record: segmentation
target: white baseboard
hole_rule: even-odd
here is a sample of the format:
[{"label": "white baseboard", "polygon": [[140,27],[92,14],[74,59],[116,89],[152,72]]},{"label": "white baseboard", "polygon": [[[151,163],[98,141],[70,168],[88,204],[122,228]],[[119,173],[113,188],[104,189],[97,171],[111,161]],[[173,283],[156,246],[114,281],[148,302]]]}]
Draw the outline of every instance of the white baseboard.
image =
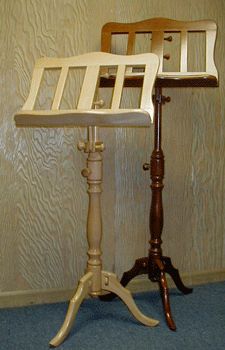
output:
[{"label": "white baseboard", "polygon": [[[13,307],[18,307],[39,304],[53,303],[65,301],[69,300],[73,295],[75,291],[70,289],[50,289],[44,290],[28,290],[22,291],[4,292],[0,293],[0,308]],[[225,281],[225,269],[222,270],[198,273],[181,274],[183,283],[188,286],[192,286],[202,284],[217,282],[221,281]],[[146,275],[144,276],[138,276],[128,284],[128,289],[133,293],[155,290],[158,289],[157,283],[153,283],[149,281]],[[167,281],[169,287],[174,287],[174,284],[169,276],[167,274]]]}]

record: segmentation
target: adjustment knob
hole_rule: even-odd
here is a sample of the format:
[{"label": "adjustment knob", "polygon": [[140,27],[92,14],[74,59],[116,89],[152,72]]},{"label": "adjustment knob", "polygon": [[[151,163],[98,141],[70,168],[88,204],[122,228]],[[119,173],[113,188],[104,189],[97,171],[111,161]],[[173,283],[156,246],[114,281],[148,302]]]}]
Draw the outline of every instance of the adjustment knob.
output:
[{"label": "adjustment knob", "polygon": [[103,143],[101,142],[96,142],[95,145],[95,150],[100,152],[104,151],[105,147]]},{"label": "adjustment knob", "polygon": [[143,168],[144,171],[146,171],[150,169],[150,164],[148,163],[144,163]]},{"label": "adjustment knob", "polygon": [[83,177],[87,177],[86,178],[91,174],[91,170],[89,168],[85,168],[83,169],[82,169],[81,173]]},{"label": "adjustment knob", "polygon": [[95,108],[99,108],[103,107],[105,103],[104,100],[100,99],[101,100],[94,101],[94,103],[93,103],[95,106]]},{"label": "adjustment knob", "polygon": [[167,41],[171,42],[173,40],[172,36],[167,36],[169,37],[165,37],[164,40]]},{"label": "adjustment knob", "polygon": [[163,57],[164,59],[169,60],[170,58],[170,54],[166,53],[168,54],[163,55]]},{"label": "adjustment knob", "polygon": [[78,150],[81,150],[79,151],[85,150],[86,146],[85,142],[83,141],[79,141],[77,145]]}]

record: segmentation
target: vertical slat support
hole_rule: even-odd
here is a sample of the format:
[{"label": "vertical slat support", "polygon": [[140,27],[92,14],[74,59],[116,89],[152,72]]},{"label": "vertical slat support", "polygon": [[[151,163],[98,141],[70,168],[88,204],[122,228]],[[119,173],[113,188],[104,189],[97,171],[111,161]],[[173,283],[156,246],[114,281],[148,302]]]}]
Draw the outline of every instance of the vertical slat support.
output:
[{"label": "vertical slat support", "polygon": [[102,31],[101,40],[101,50],[102,52],[106,52],[111,53],[111,45],[112,37],[110,32],[106,32]]},{"label": "vertical slat support", "polygon": [[92,107],[94,97],[98,80],[99,70],[99,65],[95,65],[97,66],[87,66],[86,71],[81,91],[78,104],[77,109],[91,109]]},{"label": "vertical slat support", "polygon": [[152,37],[151,52],[156,54],[159,58],[160,60],[159,69],[159,73],[162,72],[163,68],[163,55],[164,37],[164,32],[162,31],[153,31],[152,33]]},{"label": "vertical slat support", "polygon": [[35,67],[32,78],[30,91],[27,100],[24,105],[22,109],[23,110],[32,110],[34,107],[37,96],[40,86],[44,70],[44,67]]},{"label": "vertical slat support", "polygon": [[181,48],[180,65],[180,71],[183,72],[187,72],[187,43],[188,35],[187,31],[181,31]]},{"label": "vertical slat support", "polygon": [[129,32],[128,37],[127,52],[127,53],[125,54],[130,55],[134,54],[135,42],[135,34],[136,36],[135,32]]},{"label": "vertical slat support", "polygon": [[111,107],[111,109],[119,109],[121,100],[123,87],[125,70],[126,70],[126,66],[124,65],[119,65],[117,70],[117,74],[115,83],[113,97]]},{"label": "vertical slat support", "polygon": [[217,71],[214,60],[214,52],[216,37],[216,31],[208,30],[206,32],[206,72],[208,72],[213,75],[217,76]]},{"label": "vertical slat support", "polygon": [[68,68],[69,67],[65,66],[63,67],[62,67],[60,75],[57,86],[54,98],[52,105],[52,110],[58,110],[60,105],[61,100],[65,85],[66,80],[68,73]]},{"label": "vertical slat support", "polygon": [[[150,92],[152,91],[155,79],[154,81],[154,79],[157,69],[157,68],[153,65],[152,66],[148,65],[146,65],[145,68],[144,78],[143,82],[141,99],[140,108],[145,110],[148,111],[149,114],[151,119],[151,122],[153,122],[154,110],[153,102],[152,101],[152,97]],[[153,66],[155,67],[153,68],[152,68]]]}]

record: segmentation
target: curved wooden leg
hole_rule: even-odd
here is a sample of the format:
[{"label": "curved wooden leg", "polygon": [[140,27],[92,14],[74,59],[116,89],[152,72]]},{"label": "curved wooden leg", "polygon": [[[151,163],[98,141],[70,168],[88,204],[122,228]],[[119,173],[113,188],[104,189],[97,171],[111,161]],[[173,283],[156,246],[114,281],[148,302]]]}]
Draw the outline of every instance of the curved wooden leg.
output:
[{"label": "curved wooden leg", "polygon": [[176,330],[176,326],[174,321],[173,320],[170,307],[169,296],[169,292],[165,275],[166,274],[162,271],[161,270],[159,284],[161,295],[162,300],[163,304],[166,321],[170,329],[174,331]]},{"label": "curved wooden leg", "polygon": [[[135,277],[139,275],[146,274],[148,273],[148,259],[147,257],[145,258],[141,258],[136,260],[134,266],[128,271],[124,272],[122,278],[120,282],[120,284],[124,287]],[[113,293],[108,293],[108,294],[100,296],[100,299],[103,301],[110,301],[114,299],[117,295]]]},{"label": "curved wooden leg", "polygon": [[137,307],[135,303],[129,290],[128,290],[121,285],[118,280],[115,274],[104,271],[102,271],[102,289],[105,290],[112,292],[120,297],[121,299],[126,305],[135,318],[143,324],[147,326],[154,326],[158,325],[159,321],[150,318],[141,313],[139,309]]},{"label": "curved wooden leg", "polygon": [[68,335],[71,329],[73,324],[80,305],[88,293],[89,291],[92,280],[93,274],[89,272],[81,278],[79,282],[78,287],[75,294],[71,300],[70,301],[68,310],[63,324],[55,337],[50,341],[49,345],[52,347],[56,347],[60,345]]},{"label": "curved wooden leg", "polygon": [[176,286],[183,294],[187,294],[192,293],[193,289],[185,286],[182,281],[178,270],[173,266],[170,258],[168,257],[164,257],[163,255],[162,259],[164,266],[164,268],[165,272],[169,274],[173,280]]},{"label": "curved wooden leg", "polygon": [[134,266],[128,271],[124,272],[124,273],[120,282],[123,285],[121,286],[126,286],[133,278],[139,275],[145,274],[148,273],[148,259],[147,257],[145,258],[141,258],[136,260]]}]

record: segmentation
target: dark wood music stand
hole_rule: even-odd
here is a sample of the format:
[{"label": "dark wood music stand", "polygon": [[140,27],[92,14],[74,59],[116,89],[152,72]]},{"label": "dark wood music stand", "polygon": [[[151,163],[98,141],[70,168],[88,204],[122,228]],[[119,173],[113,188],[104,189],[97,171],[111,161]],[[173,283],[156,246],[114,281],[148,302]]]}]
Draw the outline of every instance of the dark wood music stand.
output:
[{"label": "dark wood music stand", "polygon": [[[102,51],[111,52],[111,40],[113,35],[128,34],[127,55],[134,53],[135,41],[139,34],[147,33],[151,33],[151,52],[156,53],[160,59],[160,66],[155,85],[155,93],[154,100],[155,108],[154,131],[154,147],[151,157],[150,162],[143,165],[143,170],[150,170],[152,196],[149,220],[150,236],[150,247],[148,257],[141,258],[136,260],[134,266],[128,271],[124,273],[121,280],[121,285],[126,286],[136,275],[147,274],[149,279],[153,282],[158,282],[160,290],[167,324],[171,330],[176,330],[176,326],[171,313],[169,294],[166,277],[166,273],[171,276],[176,286],[182,293],[187,294],[192,292],[192,289],[185,286],[182,281],[178,270],[173,266],[170,258],[163,255],[161,246],[162,242],[161,238],[163,227],[163,207],[162,196],[164,172],[164,154],[161,146],[162,132],[162,105],[170,101],[170,98],[162,95],[162,88],[175,87],[214,87],[218,86],[218,76],[214,61],[214,49],[217,29],[216,24],[212,21],[194,21],[190,22],[176,21],[164,18],[156,18],[134,23],[108,23],[103,26],[102,31]],[[206,68],[204,72],[188,72],[188,34],[192,32],[204,32],[206,40]],[[164,53],[164,41],[172,41],[171,33],[180,33],[180,72],[163,72],[163,59],[169,59],[170,55]],[[126,86],[139,86],[139,80],[136,78],[125,82]],[[111,79],[106,79],[102,78],[102,86],[112,86]],[[104,300],[111,300],[115,297],[112,293],[100,298]]]}]

